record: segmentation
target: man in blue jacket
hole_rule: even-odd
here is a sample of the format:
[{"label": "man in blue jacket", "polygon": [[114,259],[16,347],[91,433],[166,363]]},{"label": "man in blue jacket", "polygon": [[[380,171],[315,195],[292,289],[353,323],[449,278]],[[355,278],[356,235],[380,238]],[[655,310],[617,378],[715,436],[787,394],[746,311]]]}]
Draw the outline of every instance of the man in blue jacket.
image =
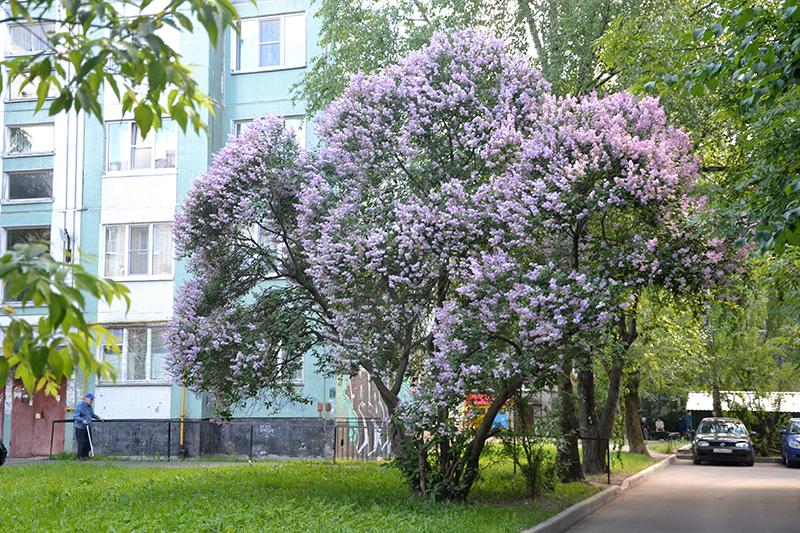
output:
[{"label": "man in blue jacket", "polygon": [[89,433],[93,420],[106,421],[94,413],[92,406],[95,397],[91,392],[85,396],[84,400],[79,403],[74,410],[75,432],[77,443],[77,456],[79,460],[84,461],[88,460],[90,449],[91,449]]}]

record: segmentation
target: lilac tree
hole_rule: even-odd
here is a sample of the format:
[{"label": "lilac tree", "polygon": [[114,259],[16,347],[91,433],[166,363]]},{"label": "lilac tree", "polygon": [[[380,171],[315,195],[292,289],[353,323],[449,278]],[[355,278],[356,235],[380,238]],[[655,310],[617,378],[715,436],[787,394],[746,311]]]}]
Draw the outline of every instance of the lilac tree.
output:
[{"label": "lilac tree", "polygon": [[[182,289],[169,335],[171,375],[192,387],[211,391],[223,411],[250,396],[293,398],[285,379],[297,357],[323,342],[329,349],[323,363],[328,372],[349,375],[366,368],[391,413],[398,463],[413,490],[428,497],[464,501],[477,476],[480,456],[498,411],[524,383],[548,384],[578,366],[585,389],[594,385],[583,373],[600,354],[610,354],[614,369],[623,367],[625,350],[616,349],[615,329],[625,331],[639,290],[655,284],[686,291],[709,286],[725,276],[724,253],[688,231],[696,167],[686,135],[668,127],[657,101],[624,94],[606,98],[556,99],[541,76],[522,58],[508,54],[501,42],[472,32],[434,36],[429,46],[375,75],[354,77],[345,93],[318,119],[319,150],[313,154],[302,154],[276,118],[259,122],[217,155],[210,171],[198,180],[175,224],[179,250],[195,277]],[[468,394],[484,394],[493,399],[481,424],[474,429],[456,416]],[[574,422],[565,426],[571,438],[573,477],[580,477]],[[563,397],[572,402],[569,379],[560,379]],[[604,430],[590,420],[583,426],[600,435]]]},{"label": "lilac tree", "polygon": [[295,243],[297,194],[306,179],[307,165],[293,135],[277,117],[256,121],[215,155],[211,167],[195,181],[174,224],[178,257],[183,259],[193,277],[181,287],[166,337],[169,352],[167,366],[173,378],[191,388],[210,392],[220,416],[230,418],[233,408],[254,397],[268,405],[301,400],[291,380],[305,353],[322,343],[326,313],[305,273],[306,265]]}]

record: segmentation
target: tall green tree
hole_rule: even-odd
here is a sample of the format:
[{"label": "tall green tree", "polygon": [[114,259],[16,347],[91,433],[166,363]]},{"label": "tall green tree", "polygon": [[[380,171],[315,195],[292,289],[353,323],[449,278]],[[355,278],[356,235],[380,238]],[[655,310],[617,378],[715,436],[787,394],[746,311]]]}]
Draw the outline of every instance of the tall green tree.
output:
[{"label": "tall green tree", "polygon": [[214,102],[200,90],[189,65],[184,64],[180,55],[164,37],[164,30],[194,31],[198,25],[206,32],[211,43],[216,46],[227,28],[234,28],[239,16],[229,0],[175,0],[168,2],[125,0],[71,0],[66,2],[21,0],[1,1],[6,17],[1,21],[10,25],[12,36],[20,36],[29,46],[5,57],[1,65],[8,70],[9,84],[16,78],[23,78],[23,86],[29,83],[37,86],[37,112],[46,105],[49,93],[54,90],[58,95],[49,103],[48,112],[52,116],[70,109],[81,110],[102,120],[101,88],[105,83],[121,102],[123,112],[133,112],[134,118],[144,136],[152,127],[159,128],[162,114],[170,115],[185,131],[189,125],[197,132],[204,127],[201,110],[213,111]]},{"label": "tall green tree", "polygon": [[652,80],[642,87],[652,91],[678,91],[684,97],[702,98],[707,92],[714,94],[718,115],[735,116],[738,120],[737,129],[728,141],[739,164],[730,166],[722,176],[722,186],[727,192],[724,203],[720,202],[729,231],[738,233],[743,241],[755,240],[763,251],[783,252],[786,247],[800,244],[800,118],[800,4],[797,0],[786,0],[781,3],[765,2],[716,10],[710,22],[690,29],[676,40],[675,51],[690,47],[697,52],[694,58],[686,58],[682,66],[666,74],[658,81]]}]

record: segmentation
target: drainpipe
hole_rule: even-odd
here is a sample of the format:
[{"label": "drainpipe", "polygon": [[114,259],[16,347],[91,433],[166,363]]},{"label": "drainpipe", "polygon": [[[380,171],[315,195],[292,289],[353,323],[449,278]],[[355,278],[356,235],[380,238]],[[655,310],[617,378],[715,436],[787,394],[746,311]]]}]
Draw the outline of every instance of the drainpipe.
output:
[{"label": "drainpipe", "polygon": [[184,431],[185,409],[185,393],[186,389],[184,385],[182,388],[182,402],[180,418],[181,419],[180,432],[180,445],[179,456],[184,459],[186,458],[186,450],[184,444]]}]

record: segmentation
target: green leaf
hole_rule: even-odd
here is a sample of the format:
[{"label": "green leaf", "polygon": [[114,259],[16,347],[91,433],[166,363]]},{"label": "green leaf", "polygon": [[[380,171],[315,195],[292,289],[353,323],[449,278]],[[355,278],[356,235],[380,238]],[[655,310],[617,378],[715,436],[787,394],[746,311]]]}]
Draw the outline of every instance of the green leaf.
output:
[{"label": "green leaf", "polygon": [[694,40],[695,41],[699,41],[705,33],[706,32],[706,28],[699,28],[692,31],[692,36]]},{"label": "green leaf", "polygon": [[0,359],[0,383],[6,384],[10,368],[7,360],[3,355]]},{"label": "green leaf", "polygon": [[153,113],[150,107],[143,103],[139,103],[134,110],[134,116],[136,124],[140,128],[142,136],[146,137],[153,124]]}]

